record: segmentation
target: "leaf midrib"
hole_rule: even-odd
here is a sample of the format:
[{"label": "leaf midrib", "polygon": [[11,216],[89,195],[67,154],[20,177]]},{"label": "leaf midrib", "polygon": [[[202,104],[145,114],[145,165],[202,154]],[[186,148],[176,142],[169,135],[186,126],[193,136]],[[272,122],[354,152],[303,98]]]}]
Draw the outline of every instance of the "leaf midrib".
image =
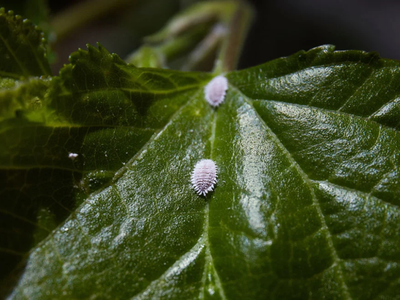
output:
[{"label": "leaf midrib", "polygon": [[152,95],[152,94],[159,95],[164,95],[181,92],[193,90],[194,90],[200,87],[197,83],[196,85],[188,85],[182,88],[173,89],[161,90],[151,90],[149,89],[145,90],[129,88],[119,87],[108,87],[93,89],[80,90],[72,92],[68,92],[60,93],[56,96],[62,97],[65,96],[69,96],[77,94],[79,95],[82,94],[86,94],[98,92],[111,91],[123,91],[133,93],[147,94]]},{"label": "leaf midrib", "polygon": [[[210,199],[204,200],[207,201],[205,207],[204,212],[203,235],[199,239],[194,246],[195,247],[200,243],[205,246],[205,258],[203,275],[202,280],[202,290],[199,296],[203,295],[203,300],[205,296],[204,290],[205,291],[207,275],[207,268],[210,263],[213,268],[213,273],[215,282],[220,292],[221,299],[227,299],[218,274],[215,268],[214,264],[214,260],[211,253],[209,237],[209,214],[210,210],[209,207],[209,203]],[[147,147],[155,137],[162,133],[169,123],[173,122],[174,116],[178,114],[185,107],[190,104],[193,99],[202,94],[202,90],[200,87],[198,92],[197,92],[178,110],[176,112],[171,118],[169,122],[165,125],[163,129],[152,137],[143,147],[131,160],[128,164],[121,169],[126,169],[128,165],[139,157],[140,155]],[[211,149],[210,154],[210,158],[213,159],[213,152],[217,120],[217,113],[214,109],[213,113],[214,115],[213,117],[211,134],[210,139]],[[158,280],[164,276],[172,266],[174,264],[180,260],[178,259],[170,266],[167,269],[162,275],[148,283],[143,289],[133,296],[133,299],[142,294],[150,287],[152,283]],[[190,252],[193,248],[190,249],[190,250],[184,253],[181,257]],[[119,177],[123,175],[123,170]],[[113,182],[114,182],[118,179],[114,179]]]},{"label": "leaf midrib", "polygon": [[43,75],[50,75],[52,74],[48,72],[48,71],[43,64],[43,63],[39,57],[37,53],[37,51],[35,51],[35,49],[32,44],[28,41],[29,46],[31,50],[34,55],[37,62],[40,68],[43,73]]},{"label": "leaf midrib", "polygon": [[[208,264],[212,265],[214,271],[215,279],[216,284],[220,292],[221,299],[227,299],[225,292],[222,286],[220,278],[214,264],[214,260],[211,251],[210,243],[209,238],[209,231],[210,227],[209,220],[210,214],[209,201],[212,201],[212,199],[206,199],[206,205],[204,213],[205,215],[204,225],[203,229],[204,233],[205,253],[204,273],[202,278],[203,288],[203,299],[205,299],[205,295],[204,290],[207,277],[207,268]],[[213,159],[213,153],[217,121],[218,112],[215,110],[213,110],[213,119],[210,140],[211,147],[210,152],[210,158]]]},{"label": "leaf midrib", "polygon": [[27,69],[23,66],[19,60],[15,55],[7,41],[1,34],[0,37],[0,38],[3,42],[7,49],[14,59],[15,61],[18,65],[20,69],[23,73],[25,75],[29,75],[29,73]]}]

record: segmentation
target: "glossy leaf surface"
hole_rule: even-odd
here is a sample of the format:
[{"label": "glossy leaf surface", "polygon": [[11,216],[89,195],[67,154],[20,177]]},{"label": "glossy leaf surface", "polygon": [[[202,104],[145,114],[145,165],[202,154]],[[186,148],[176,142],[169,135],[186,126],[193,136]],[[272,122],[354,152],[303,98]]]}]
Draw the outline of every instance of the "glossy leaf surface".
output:
[{"label": "glossy leaf surface", "polygon": [[[68,218],[32,250],[24,273],[10,299],[147,299],[151,298],[192,299],[396,299],[400,291],[400,207],[400,156],[399,113],[400,74],[398,63],[359,51],[334,52],[332,46],[323,46],[245,70],[227,74],[229,89],[222,105],[215,110],[204,100],[203,88],[212,77],[208,74],[136,68],[123,62],[100,47],[78,52],[72,56],[71,62],[51,84],[46,109],[54,112],[49,123],[36,130],[34,143],[41,139],[45,142],[35,151],[35,160],[20,160],[18,166],[68,170],[82,174],[77,195],[84,201],[71,210]],[[190,174],[197,161],[204,158],[214,159],[219,169],[219,180],[214,191],[204,198],[196,195],[190,185]],[[20,138],[17,155],[30,150]],[[68,153],[78,153],[78,160],[68,159]],[[12,169],[16,163],[4,163]]]},{"label": "glossy leaf surface", "polygon": [[[118,56],[109,54],[104,48],[96,49],[90,46],[89,51],[80,51],[71,56],[72,64],[65,67],[59,76],[50,82],[39,80],[23,83],[3,91],[2,100],[4,107],[2,115],[4,120],[1,124],[1,136],[4,142],[0,148],[1,176],[1,205],[3,236],[1,241],[3,289],[7,289],[10,284],[6,276],[13,278],[20,268],[18,264],[30,248],[44,238],[73,211],[82,199],[92,192],[108,183],[119,169],[150,139],[168,122],[170,118],[182,104],[188,101],[186,94],[197,87],[201,82],[211,77],[207,74],[185,75],[175,72],[166,74],[164,70],[139,69],[125,64]],[[31,105],[30,99],[37,101],[38,105]],[[91,74],[90,78],[85,78],[87,73]],[[44,85],[44,89],[35,88]],[[27,99],[29,103],[22,103]]]}]

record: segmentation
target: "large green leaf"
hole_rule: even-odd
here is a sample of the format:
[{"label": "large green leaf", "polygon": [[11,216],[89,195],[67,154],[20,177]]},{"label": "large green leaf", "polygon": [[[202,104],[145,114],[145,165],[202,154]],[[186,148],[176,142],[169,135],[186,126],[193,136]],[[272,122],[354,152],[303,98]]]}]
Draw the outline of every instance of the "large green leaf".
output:
[{"label": "large green leaf", "polygon": [[[81,198],[109,182],[117,171],[150,139],[164,126],[199,85],[211,78],[209,74],[188,74],[150,69],[138,69],[127,65],[115,55],[111,55],[102,47],[98,50],[90,46],[88,51],[79,51],[71,56],[72,64],[65,67],[59,77],[47,83],[52,85],[48,94],[45,88],[43,97],[33,97],[41,105],[25,105],[18,100],[31,99],[30,92],[39,92],[38,85],[47,87],[44,81],[35,81],[11,87],[2,94],[3,109],[0,135],[4,142],[0,147],[1,183],[1,199],[0,206],[2,235],[1,244],[1,276],[3,280],[3,290],[10,286],[10,271],[12,280],[20,270],[19,264],[28,250],[46,236],[75,209]],[[78,154],[76,158],[68,156]]]},{"label": "large green leaf", "polygon": [[[215,110],[204,100],[203,89],[211,75],[132,67],[102,48],[76,52],[58,78],[53,80],[45,109],[53,112],[47,123],[10,127],[7,134],[14,137],[15,159],[3,162],[3,169],[36,168],[40,184],[46,175],[50,182],[61,180],[58,172],[83,175],[76,185],[76,197],[85,200],[70,211],[67,219],[31,251],[25,271],[10,299],[196,299],[200,298],[231,299],[399,299],[400,291],[400,136],[398,130],[400,122],[400,66],[398,62],[380,59],[377,55],[356,51],[334,51],[332,46],[323,46],[245,70],[227,74],[229,89],[223,104]],[[204,198],[196,195],[189,184],[190,174],[196,162],[204,158],[212,158],[219,166],[219,180],[214,192]],[[61,194],[46,195],[50,201],[59,202]],[[80,154],[75,161],[68,158],[70,152]],[[10,202],[20,201],[9,196]],[[33,218],[30,222],[40,226]]]}]

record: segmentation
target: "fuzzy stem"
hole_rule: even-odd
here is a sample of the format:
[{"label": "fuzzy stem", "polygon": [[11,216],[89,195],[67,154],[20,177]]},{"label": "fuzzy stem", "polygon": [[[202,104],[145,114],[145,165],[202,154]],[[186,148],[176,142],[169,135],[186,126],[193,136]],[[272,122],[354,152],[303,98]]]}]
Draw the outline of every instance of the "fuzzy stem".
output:
[{"label": "fuzzy stem", "polygon": [[222,43],[220,50],[214,69],[214,73],[222,73],[231,71],[236,69],[239,57],[250,26],[253,18],[253,11],[251,7],[246,3],[242,1],[238,1],[236,9],[231,18],[228,27],[227,34]]}]

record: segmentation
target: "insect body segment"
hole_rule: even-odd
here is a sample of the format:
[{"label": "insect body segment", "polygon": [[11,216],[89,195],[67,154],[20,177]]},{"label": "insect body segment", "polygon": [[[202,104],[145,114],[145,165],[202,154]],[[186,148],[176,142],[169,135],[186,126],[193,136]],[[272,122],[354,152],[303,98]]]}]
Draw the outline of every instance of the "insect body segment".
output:
[{"label": "insect body segment", "polygon": [[211,106],[216,107],[220,105],[224,100],[228,86],[228,82],[226,78],[224,76],[220,75],[212,79],[206,86],[204,90],[206,100]]},{"label": "insect body segment", "polygon": [[196,164],[191,176],[191,181],[193,189],[195,190],[197,194],[205,196],[209,192],[213,190],[214,186],[217,182],[217,174],[218,170],[216,165],[214,161],[209,159],[202,159]]}]

